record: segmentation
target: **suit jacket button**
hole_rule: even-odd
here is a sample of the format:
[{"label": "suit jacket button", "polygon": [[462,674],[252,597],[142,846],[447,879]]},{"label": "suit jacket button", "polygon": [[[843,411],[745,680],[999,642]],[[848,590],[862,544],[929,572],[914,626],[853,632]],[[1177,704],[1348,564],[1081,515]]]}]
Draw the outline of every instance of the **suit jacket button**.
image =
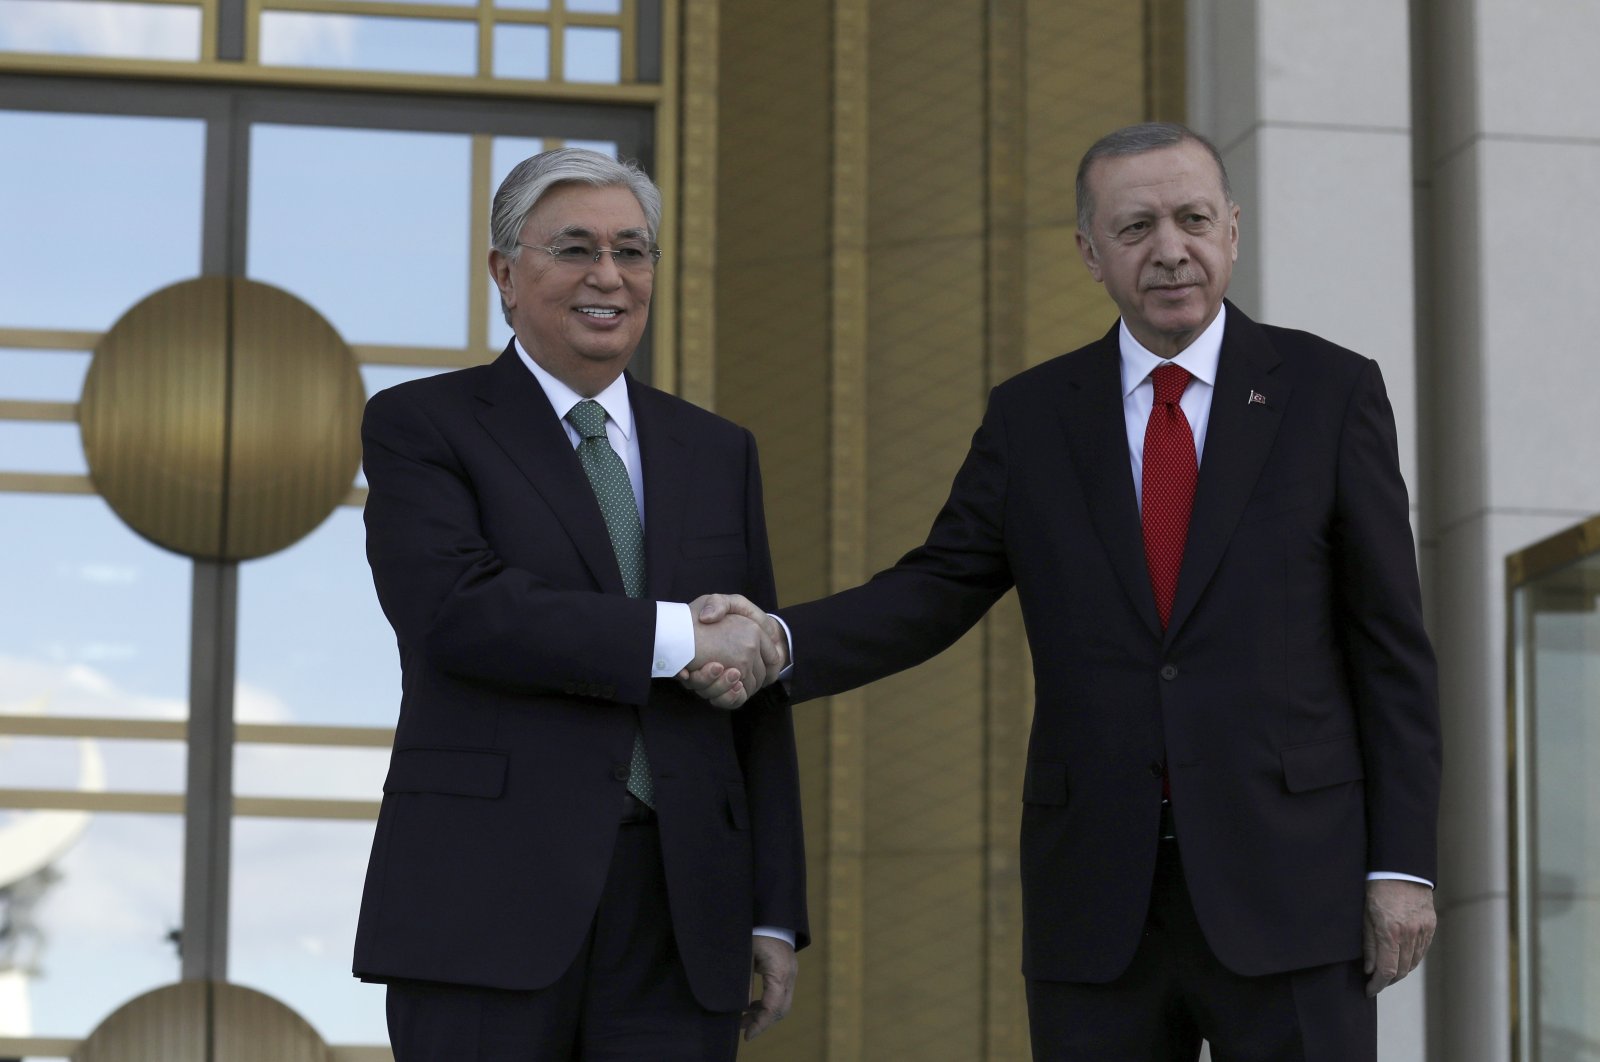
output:
[{"label": "suit jacket button", "polygon": [[625,765],[619,765],[613,768],[613,776],[616,780],[625,782],[628,778],[630,773],[629,767]]},{"label": "suit jacket button", "polygon": [[1176,678],[1179,670],[1172,664],[1166,664],[1161,668],[1160,673],[1161,678],[1165,680],[1170,681]]},{"label": "suit jacket button", "polygon": [[579,691],[576,683],[570,681],[565,683],[563,688],[565,693],[569,695],[574,695]]},{"label": "suit jacket button", "polygon": [[1153,777],[1160,778],[1164,776],[1165,770],[1161,762],[1157,761],[1152,761],[1149,765],[1149,770]]},{"label": "suit jacket button", "polygon": [[614,699],[615,695],[615,687],[611,685],[606,685],[601,688],[600,696],[606,699]]}]

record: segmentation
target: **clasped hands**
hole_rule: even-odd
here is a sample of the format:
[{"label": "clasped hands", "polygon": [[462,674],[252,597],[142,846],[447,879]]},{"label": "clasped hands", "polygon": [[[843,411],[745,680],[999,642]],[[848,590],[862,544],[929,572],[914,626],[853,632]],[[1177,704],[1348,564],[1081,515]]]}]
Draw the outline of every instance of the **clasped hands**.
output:
[{"label": "clasped hands", "polygon": [[689,604],[695,621],[695,658],[676,676],[682,685],[720,709],[739,708],[751,695],[775,680],[789,664],[789,645],[781,624],[741,595],[706,594]]}]

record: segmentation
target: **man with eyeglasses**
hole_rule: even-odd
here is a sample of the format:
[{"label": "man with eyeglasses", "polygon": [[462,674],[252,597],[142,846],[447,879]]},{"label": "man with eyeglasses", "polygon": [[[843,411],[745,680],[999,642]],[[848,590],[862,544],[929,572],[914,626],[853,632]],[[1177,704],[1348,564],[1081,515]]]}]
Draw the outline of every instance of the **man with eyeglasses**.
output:
[{"label": "man with eyeglasses", "polygon": [[[660,192],[640,169],[589,151],[560,148],[515,166],[493,198],[489,267],[514,337],[494,363],[401,385],[373,396],[363,426],[368,554],[380,602],[398,637],[404,692],[357,932],[354,973],[387,984],[389,1025],[397,1062],[524,1062],[531,1059],[702,1062],[735,1058],[740,1028],[752,1038],[786,1013],[807,928],[796,756],[788,701],[780,687],[761,688],[782,661],[763,629],[744,617],[696,623],[700,596],[729,587],[769,607],[775,598],[754,440],[748,431],[634,380],[624,370],[645,329],[659,249]],[[671,680],[682,669],[711,663],[721,687],[710,705]],[[749,1000],[752,965],[763,981],[760,998]]]},{"label": "man with eyeglasses", "polygon": [[[1036,697],[1022,797],[1023,962],[1035,1059],[1045,1062],[1195,1062],[1204,1039],[1218,1062],[1374,1062],[1377,994],[1419,964],[1433,935],[1440,744],[1435,662],[1422,619],[1418,575],[1393,418],[1377,363],[1305,332],[1256,324],[1225,299],[1238,246],[1240,212],[1216,147],[1182,126],[1154,122],[1114,131],[1092,145],[1077,170],[1078,251],[1121,315],[1102,339],[1000,383],[926,542],[863,586],[781,612],[793,639],[792,695],[797,701],[841,691],[918,663],[954,642],[1009,588],[1017,590],[1032,652]],[[687,681],[714,694],[721,678],[690,675]]]}]

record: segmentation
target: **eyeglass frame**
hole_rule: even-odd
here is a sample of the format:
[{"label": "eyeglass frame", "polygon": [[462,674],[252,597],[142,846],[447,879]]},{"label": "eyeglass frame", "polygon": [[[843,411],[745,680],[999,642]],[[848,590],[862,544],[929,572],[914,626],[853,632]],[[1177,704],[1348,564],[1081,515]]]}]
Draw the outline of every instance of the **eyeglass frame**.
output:
[{"label": "eyeglass frame", "polygon": [[[612,248],[596,246],[589,264],[598,264],[603,254],[611,254],[613,263],[620,272],[626,268],[622,262],[618,260],[617,255],[632,248]],[[562,259],[558,252],[561,248],[559,244],[541,245],[518,241],[516,246],[545,251],[554,262],[561,263]],[[652,270],[661,258],[664,251],[659,247],[651,247],[645,252]],[[574,265],[580,264],[575,261],[570,262]]]}]

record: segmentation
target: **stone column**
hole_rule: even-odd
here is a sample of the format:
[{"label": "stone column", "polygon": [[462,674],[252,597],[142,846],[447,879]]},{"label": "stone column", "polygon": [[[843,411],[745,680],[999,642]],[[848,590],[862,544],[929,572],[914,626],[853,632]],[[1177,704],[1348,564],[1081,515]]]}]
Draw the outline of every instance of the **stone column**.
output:
[{"label": "stone column", "polygon": [[1593,204],[1600,181],[1600,97],[1591,90],[1600,11],[1595,5],[1517,0],[1416,0],[1419,54],[1426,71],[1419,109],[1427,125],[1419,177],[1429,238],[1417,261],[1427,263],[1420,286],[1433,339],[1424,358],[1432,498],[1427,516],[1437,542],[1435,597],[1446,741],[1439,944],[1433,966],[1431,1058],[1439,1062],[1487,1062],[1511,1057],[1508,839],[1505,555],[1600,511],[1600,436],[1585,380],[1596,363],[1594,344],[1600,321],[1591,257],[1600,228]]}]

